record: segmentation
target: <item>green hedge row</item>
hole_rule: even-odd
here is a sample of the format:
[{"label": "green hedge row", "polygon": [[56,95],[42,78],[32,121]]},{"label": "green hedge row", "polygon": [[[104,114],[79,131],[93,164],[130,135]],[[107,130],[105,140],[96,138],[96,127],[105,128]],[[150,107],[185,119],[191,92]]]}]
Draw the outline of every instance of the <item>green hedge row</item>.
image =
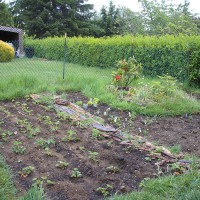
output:
[{"label": "green hedge row", "polygon": [[[171,36],[169,35],[160,37],[150,36],[143,37],[143,36],[134,37],[130,36],[121,36],[109,38],[93,38],[89,37],[85,38],[79,37],[67,38],[67,62],[78,63],[83,65],[100,67],[102,68],[115,67],[117,61],[134,55],[138,61],[142,63],[144,75],[148,75],[152,76],[168,74],[182,80],[189,80],[191,83],[200,84],[200,36]],[[55,37],[53,38],[49,38],[38,40],[25,39],[25,44],[34,47],[36,56],[54,60],[63,60],[64,52],[64,37]]]}]

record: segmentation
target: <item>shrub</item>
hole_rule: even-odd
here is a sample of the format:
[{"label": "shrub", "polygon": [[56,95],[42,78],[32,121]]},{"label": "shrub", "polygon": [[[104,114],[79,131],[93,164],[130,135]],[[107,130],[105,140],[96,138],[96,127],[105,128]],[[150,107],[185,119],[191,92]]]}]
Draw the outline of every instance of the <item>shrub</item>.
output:
[{"label": "shrub", "polygon": [[127,62],[124,58],[124,60],[120,60],[117,65],[118,67],[117,71],[113,72],[113,77],[112,81],[115,86],[126,87],[132,83],[134,79],[135,80],[138,79],[140,74],[141,74],[142,68],[141,64],[138,63],[134,57],[130,57]]},{"label": "shrub", "polygon": [[[190,83],[199,83],[199,58],[200,36],[182,36],[184,35],[174,36],[169,35],[163,36],[140,36],[134,37],[130,35],[125,36],[120,36],[109,38],[95,38],[89,37],[85,38],[79,37],[67,38],[67,62],[76,63],[88,66],[94,66],[102,68],[110,68],[114,66],[118,60],[127,59],[133,55],[134,55],[138,62],[142,63],[144,76],[145,75],[156,77],[157,75],[162,76],[166,74],[175,77],[179,80],[184,81],[190,81]],[[35,48],[35,57],[41,57],[53,60],[63,60],[64,56],[64,37],[56,37],[52,38],[38,39],[36,40],[26,39],[26,44]]]},{"label": "shrub", "polygon": [[0,62],[6,62],[10,61],[14,58],[15,52],[13,47],[12,47],[8,44],[0,40]]}]

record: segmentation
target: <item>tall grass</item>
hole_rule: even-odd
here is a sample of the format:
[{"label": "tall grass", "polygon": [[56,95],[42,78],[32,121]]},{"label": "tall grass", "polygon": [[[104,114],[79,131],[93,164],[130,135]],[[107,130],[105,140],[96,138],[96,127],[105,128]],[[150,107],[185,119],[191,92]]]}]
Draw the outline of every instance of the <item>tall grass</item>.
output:
[{"label": "tall grass", "polygon": [[2,156],[0,156],[0,200],[13,200],[15,199],[16,191],[16,190],[12,183],[12,177],[9,167],[6,165],[4,160]]},{"label": "tall grass", "polygon": [[178,176],[167,176],[149,180],[145,183],[143,188],[141,191],[129,193],[129,194],[121,196],[114,196],[108,199],[111,200],[199,200],[200,198],[200,193],[199,189],[200,181],[200,174],[198,171],[194,171],[190,173]]}]

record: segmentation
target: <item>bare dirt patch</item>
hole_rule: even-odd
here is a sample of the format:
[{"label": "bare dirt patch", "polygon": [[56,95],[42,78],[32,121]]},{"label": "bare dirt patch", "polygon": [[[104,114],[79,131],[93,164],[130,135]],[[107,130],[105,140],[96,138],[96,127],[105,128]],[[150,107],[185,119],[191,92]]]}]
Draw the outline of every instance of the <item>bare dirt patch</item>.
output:
[{"label": "bare dirt patch", "polygon": [[[140,135],[147,138],[148,140],[153,141],[160,145],[165,145],[163,146],[171,147],[177,145],[181,145],[181,150],[185,153],[190,153],[200,157],[200,148],[199,144],[200,140],[200,113],[195,115],[189,116],[186,112],[184,116],[170,117],[152,117],[138,116],[135,118],[130,118],[130,114],[128,111],[126,112],[116,109],[110,109],[106,116],[104,112],[108,110],[109,107],[105,104],[100,103],[97,110],[92,109],[94,108],[88,108],[88,111],[92,113],[100,116],[105,119],[106,122],[110,123],[124,131],[128,131],[130,133],[134,135]],[[70,100],[74,102],[82,100],[85,103],[89,100],[79,93],[74,93],[72,94],[68,94],[67,96]],[[118,118],[117,122],[113,122],[115,117],[119,117]]]}]

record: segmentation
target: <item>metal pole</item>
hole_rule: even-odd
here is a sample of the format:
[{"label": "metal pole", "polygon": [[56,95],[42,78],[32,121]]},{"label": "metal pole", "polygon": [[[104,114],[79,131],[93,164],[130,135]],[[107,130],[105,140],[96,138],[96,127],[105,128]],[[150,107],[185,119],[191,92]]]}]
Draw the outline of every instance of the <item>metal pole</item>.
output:
[{"label": "metal pole", "polygon": [[67,35],[65,32],[65,36],[64,49],[64,56],[63,69],[63,80],[65,77],[65,72],[66,58],[66,53],[67,39]]}]

